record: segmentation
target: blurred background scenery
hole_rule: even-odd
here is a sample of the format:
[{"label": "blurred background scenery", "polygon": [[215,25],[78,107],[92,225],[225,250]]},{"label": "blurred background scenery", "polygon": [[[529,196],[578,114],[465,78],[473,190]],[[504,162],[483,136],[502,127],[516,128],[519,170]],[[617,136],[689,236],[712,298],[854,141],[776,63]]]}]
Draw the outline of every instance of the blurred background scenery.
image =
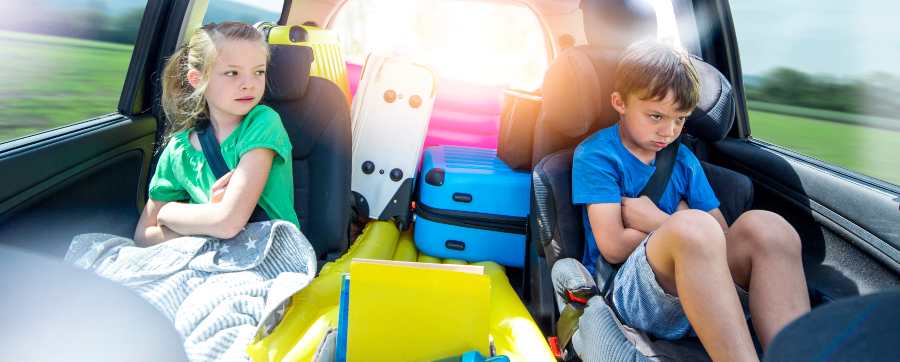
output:
[{"label": "blurred background scenery", "polygon": [[[755,0],[731,2],[749,111],[752,137],[843,168],[895,184],[900,184],[900,27],[894,25],[900,2],[889,0],[869,0],[858,2],[840,2]],[[32,0],[0,3],[0,143],[31,134],[115,112],[146,0]],[[488,7],[463,1],[461,5],[446,5],[454,0],[431,0],[403,13],[382,10],[385,3],[371,0],[349,0],[333,25],[343,36],[348,60],[361,61],[361,55],[379,46],[405,47],[400,53],[425,54],[439,69],[455,50],[442,49],[438,44],[453,45],[456,38],[463,46],[486,41],[485,49],[509,50],[495,57],[454,58],[453,63],[471,71],[483,64],[484,72],[457,72],[458,79],[475,82],[482,80],[509,86],[537,88],[547,63],[544,44],[528,45],[543,41],[538,21],[522,6]],[[234,20],[250,23],[279,20],[282,1],[211,1],[204,23]],[[500,29],[491,20],[504,16],[521,20],[504,25],[511,33],[526,34],[518,44],[501,35],[484,36]],[[475,17],[490,30],[458,26],[455,38],[434,30],[436,26],[453,27],[468,18]],[[387,43],[388,36],[377,29],[392,29],[393,33],[417,35]],[[505,65],[514,70],[516,79],[494,79]],[[522,48],[530,49],[527,57],[507,56]],[[441,15],[425,22],[423,14]],[[448,63],[445,73],[452,76],[453,68]],[[500,63],[483,63],[492,58]],[[414,29],[427,29],[421,35]]]},{"label": "blurred background scenery", "polygon": [[[115,112],[146,2],[142,0],[32,0],[0,3],[0,106],[0,142],[113,112]],[[269,1],[210,1],[204,23],[231,20],[253,23],[260,20],[277,21],[280,15],[282,3]]]}]

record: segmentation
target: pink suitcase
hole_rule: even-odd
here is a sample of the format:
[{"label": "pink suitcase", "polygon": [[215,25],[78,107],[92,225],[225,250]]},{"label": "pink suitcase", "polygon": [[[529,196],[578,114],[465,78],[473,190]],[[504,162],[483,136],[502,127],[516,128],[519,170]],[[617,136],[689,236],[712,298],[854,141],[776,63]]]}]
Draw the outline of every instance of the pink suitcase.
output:
[{"label": "pink suitcase", "polygon": [[[440,79],[441,89],[437,96],[424,143],[424,147],[443,145],[463,146],[496,149],[497,144],[502,98],[502,88],[467,84],[462,82]],[[360,78],[362,67],[356,64],[348,63],[347,70],[351,93],[355,94]]]}]

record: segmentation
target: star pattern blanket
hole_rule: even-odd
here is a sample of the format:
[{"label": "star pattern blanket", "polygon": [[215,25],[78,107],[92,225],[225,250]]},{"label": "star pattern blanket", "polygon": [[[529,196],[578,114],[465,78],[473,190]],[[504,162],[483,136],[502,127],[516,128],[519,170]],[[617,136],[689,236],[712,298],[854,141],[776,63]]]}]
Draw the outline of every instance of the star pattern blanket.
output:
[{"label": "star pattern blanket", "polygon": [[234,360],[248,360],[245,348],[270,315],[282,312],[280,306],[292,295],[306,286],[316,274],[316,258],[312,247],[303,234],[291,223],[277,220],[249,224],[236,238],[225,240],[206,237],[181,237],[150,247],[137,247],[132,239],[105,234],[83,234],[75,237],[66,255],[68,262],[131,288],[163,313],[174,325],[183,338],[187,356],[193,361]]}]

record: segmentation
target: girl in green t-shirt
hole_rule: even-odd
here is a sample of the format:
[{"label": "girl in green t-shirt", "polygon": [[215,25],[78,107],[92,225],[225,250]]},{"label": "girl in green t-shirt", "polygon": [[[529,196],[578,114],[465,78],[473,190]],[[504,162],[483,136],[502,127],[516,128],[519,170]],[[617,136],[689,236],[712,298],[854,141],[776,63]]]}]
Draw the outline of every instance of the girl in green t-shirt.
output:
[{"label": "girl in green t-shirt", "polygon": [[[166,137],[167,141],[150,184],[149,199],[135,230],[135,241],[143,245],[151,245],[184,235],[206,235],[224,239],[233,237],[243,229],[258,204],[270,218],[290,221],[299,227],[298,219],[293,207],[293,194],[291,160],[291,143],[277,113],[269,107],[258,104],[264,92],[269,49],[260,32],[249,25],[233,22],[202,26],[168,61],[163,72],[162,106],[169,121]],[[226,164],[232,170],[217,180],[202,151],[196,130],[207,123],[221,146],[221,152]]]}]

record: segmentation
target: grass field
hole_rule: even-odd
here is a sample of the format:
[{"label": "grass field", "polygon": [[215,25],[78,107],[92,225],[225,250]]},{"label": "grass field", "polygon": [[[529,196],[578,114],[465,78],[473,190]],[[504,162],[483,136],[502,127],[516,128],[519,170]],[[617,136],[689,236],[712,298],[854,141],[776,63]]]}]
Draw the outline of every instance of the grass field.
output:
[{"label": "grass field", "polygon": [[824,121],[759,111],[755,111],[751,109],[749,113],[751,133],[754,137],[854,171],[900,185],[900,132],[834,122]]},{"label": "grass field", "polygon": [[[130,58],[131,47],[117,44],[0,31],[0,142],[79,121],[115,111]],[[827,162],[900,185],[900,132],[751,110],[750,114],[752,135],[756,138],[786,147]]]},{"label": "grass field", "polygon": [[115,111],[133,47],[118,44],[0,31],[0,105],[0,142],[25,135],[87,119]]}]

